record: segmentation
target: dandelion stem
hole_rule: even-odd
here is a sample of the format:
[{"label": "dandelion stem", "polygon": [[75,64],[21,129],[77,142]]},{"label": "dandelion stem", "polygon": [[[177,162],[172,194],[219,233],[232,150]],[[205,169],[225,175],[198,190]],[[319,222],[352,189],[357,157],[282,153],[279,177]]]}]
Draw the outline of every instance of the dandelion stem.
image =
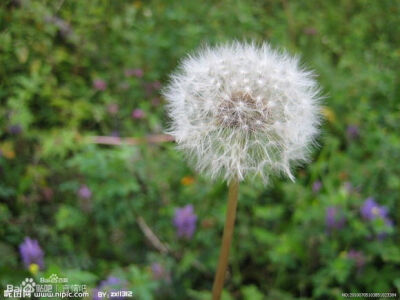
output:
[{"label": "dandelion stem", "polygon": [[214,281],[213,288],[213,295],[212,300],[219,300],[220,298],[224,283],[225,275],[228,263],[229,253],[234,227],[237,206],[238,194],[239,183],[237,179],[233,179],[229,184],[229,192],[227,210],[226,214],[226,218],[221,247],[218,265]]}]

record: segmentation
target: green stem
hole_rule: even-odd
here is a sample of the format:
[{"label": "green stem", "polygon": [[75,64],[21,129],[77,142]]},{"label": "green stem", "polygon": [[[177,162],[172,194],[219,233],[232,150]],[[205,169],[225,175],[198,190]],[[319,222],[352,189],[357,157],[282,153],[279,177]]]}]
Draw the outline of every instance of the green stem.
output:
[{"label": "green stem", "polygon": [[227,210],[226,214],[226,218],[221,247],[218,265],[214,281],[212,295],[213,295],[212,300],[218,300],[220,299],[224,283],[227,266],[228,264],[229,252],[233,234],[237,206],[238,198],[238,193],[239,183],[237,179],[233,179],[229,184],[229,192]]}]

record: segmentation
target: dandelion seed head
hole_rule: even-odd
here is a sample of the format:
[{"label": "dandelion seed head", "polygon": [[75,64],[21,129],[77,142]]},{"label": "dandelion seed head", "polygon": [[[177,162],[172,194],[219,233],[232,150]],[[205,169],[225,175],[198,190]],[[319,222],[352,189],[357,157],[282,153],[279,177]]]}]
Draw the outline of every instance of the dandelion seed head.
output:
[{"label": "dandelion seed head", "polygon": [[206,47],[183,60],[177,72],[171,76],[171,81],[164,94],[168,102],[168,112],[172,121],[168,132],[175,137],[178,145],[198,170],[214,178],[221,177],[228,181],[234,178],[242,180],[248,175],[259,175],[267,182],[269,175],[278,173],[286,175],[293,180],[292,169],[297,164],[307,161],[318,131],[320,120],[319,89],[312,72],[301,67],[297,58],[274,50],[266,43],[259,46],[255,44],[232,43],[212,48]]}]

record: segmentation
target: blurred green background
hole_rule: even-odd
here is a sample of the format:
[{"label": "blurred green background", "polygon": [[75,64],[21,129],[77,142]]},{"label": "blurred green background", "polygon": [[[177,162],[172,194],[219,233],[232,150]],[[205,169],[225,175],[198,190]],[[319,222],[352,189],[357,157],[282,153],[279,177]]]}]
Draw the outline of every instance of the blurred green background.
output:
[{"label": "blurred green background", "polygon": [[[78,284],[86,284],[89,288],[106,289],[108,279],[115,278],[138,299],[209,299],[214,272],[217,262],[226,204],[226,184],[202,178],[189,168],[172,142],[133,146],[112,146],[93,143],[92,136],[139,137],[162,133],[167,124],[161,89],[181,58],[204,43],[214,44],[234,39],[265,41],[299,55],[305,65],[316,70],[323,88],[325,124],[311,164],[296,171],[296,183],[275,178],[267,188],[259,181],[247,181],[241,186],[237,220],[229,273],[223,299],[341,299],[344,292],[400,292],[400,67],[400,2],[391,0],[260,1],[252,0],[204,1],[2,0],[0,6],[0,272],[1,298],[6,284],[18,284],[26,277],[38,278],[56,274]],[[179,237],[173,221],[177,209],[191,203],[197,219],[194,235]],[[24,251],[19,248],[27,236],[36,240],[43,253],[23,264]],[[144,235],[147,227],[168,250],[158,246]],[[45,260],[41,268],[36,260]]]}]

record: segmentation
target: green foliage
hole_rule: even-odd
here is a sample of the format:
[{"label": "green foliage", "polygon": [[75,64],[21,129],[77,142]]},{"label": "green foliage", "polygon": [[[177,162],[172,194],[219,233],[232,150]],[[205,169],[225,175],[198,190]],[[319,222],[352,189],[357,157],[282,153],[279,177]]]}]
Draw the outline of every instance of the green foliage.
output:
[{"label": "green foliage", "polygon": [[[132,146],[107,146],[94,144],[92,136],[111,135],[138,137],[161,133],[167,124],[160,89],[180,58],[204,43],[213,44],[234,39],[264,41],[301,55],[303,63],[315,69],[326,96],[324,114],[326,118],[319,146],[310,165],[297,170],[295,183],[275,178],[267,188],[258,180],[242,183],[229,274],[222,299],[340,299],[343,292],[400,292],[400,136],[400,5],[398,1],[331,0],[323,1],[153,1],[51,1],[5,0],[0,5],[0,287],[19,283],[30,274],[21,262],[18,247],[26,236],[37,239],[45,253],[45,269],[34,275],[35,279],[56,274],[78,284],[86,284],[91,291],[109,276],[120,277],[139,299],[209,299],[224,220],[226,187],[222,182],[210,182],[191,171],[172,143]],[[175,208],[192,203],[198,217],[196,233],[191,240],[179,239],[172,223]],[[392,227],[380,217],[370,221],[361,218],[360,208],[367,197],[374,197],[376,202],[387,207]],[[346,221],[341,228],[327,229],[326,209],[331,206],[338,208]],[[168,248],[168,254],[156,248],[146,236],[141,219]],[[141,109],[144,118],[131,118],[134,109]],[[164,270],[158,277],[152,268],[158,262]],[[359,132],[351,134],[348,126],[355,126]],[[321,188],[317,191],[313,184],[321,181]],[[82,187],[90,189],[90,195],[84,194]]]}]

